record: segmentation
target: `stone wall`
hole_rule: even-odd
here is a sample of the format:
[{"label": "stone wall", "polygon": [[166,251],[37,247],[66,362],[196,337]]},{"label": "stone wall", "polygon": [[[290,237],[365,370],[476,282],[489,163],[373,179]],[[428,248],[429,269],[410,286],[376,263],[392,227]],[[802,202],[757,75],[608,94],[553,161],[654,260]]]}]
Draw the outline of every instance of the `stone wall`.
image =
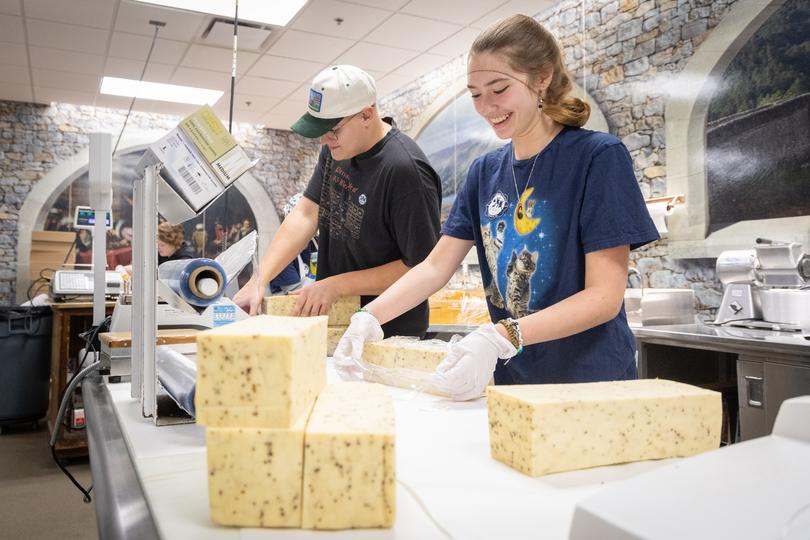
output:
[{"label": "stone wall", "polygon": [[[610,132],[622,139],[634,159],[636,176],[645,197],[666,195],[666,151],[664,105],[672,82],[698,47],[722,18],[735,0],[586,0],[566,0],[538,16],[538,20],[557,36],[563,48],[567,66],[577,83],[589,93],[601,109],[608,121]],[[711,319],[720,301],[722,288],[715,275],[713,259],[673,259],[667,256],[667,241],[663,240],[631,253],[631,259],[644,276],[644,285],[655,287],[693,287],[701,318]],[[403,128],[408,129],[426,108],[460,77],[465,77],[465,58],[461,57],[394,93],[381,102],[381,110],[395,115]]]},{"label": "stone wall", "polygon": [[[88,145],[87,132],[102,130],[118,134],[127,111],[61,104],[49,106],[0,101],[0,305],[13,304],[16,298],[17,236],[19,211],[32,187],[59,162],[77,153]],[[274,202],[277,213],[292,194],[303,189],[317,158],[318,145],[289,132],[271,130],[249,125],[238,125],[235,134],[252,158],[262,158],[254,171],[254,176],[262,183]],[[170,130],[181,119],[173,116],[132,112],[127,129]]]}]

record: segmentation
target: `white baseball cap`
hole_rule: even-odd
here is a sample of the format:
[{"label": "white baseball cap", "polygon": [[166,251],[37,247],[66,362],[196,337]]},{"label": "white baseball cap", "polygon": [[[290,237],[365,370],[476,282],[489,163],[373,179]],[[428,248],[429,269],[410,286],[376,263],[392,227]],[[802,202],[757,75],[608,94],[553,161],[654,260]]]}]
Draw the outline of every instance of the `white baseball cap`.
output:
[{"label": "white baseball cap", "polygon": [[308,110],[302,117],[291,126],[292,130],[307,138],[317,138],[325,134],[346,117],[357,113],[376,102],[376,86],[372,77],[360,68],[350,65],[334,65],[320,72],[313,80],[310,88]]}]

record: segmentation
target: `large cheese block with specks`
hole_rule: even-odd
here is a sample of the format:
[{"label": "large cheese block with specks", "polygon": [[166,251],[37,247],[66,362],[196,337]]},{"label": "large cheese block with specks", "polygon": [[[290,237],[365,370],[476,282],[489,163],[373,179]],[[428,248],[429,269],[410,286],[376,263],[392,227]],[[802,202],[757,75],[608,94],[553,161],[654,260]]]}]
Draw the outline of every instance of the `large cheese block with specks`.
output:
[{"label": "large cheese block with specks", "polygon": [[325,317],[300,318],[263,315],[200,333],[197,338],[197,380],[195,402],[197,423],[211,427],[265,427],[288,428],[305,412],[309,410],[325,384],[325,370],[327,321]]},{"label": "large cheese block with specks", "polygon": [[448,352],[449,342],[435,339],[431,340],[421,340],[411,337],[394,336],[378,342],[371,342],[364,345],[362,357],[364,361],[387,368],[402,368],[428,372],[434,371],[439,363],[445,358]]},{"label": "large cheese block with specks", "polygon": [[346,330],[348,326],[329,326],[327,332],[327,356],[333,356],[335,350],[339,342]]},{"label": "large cheese block with specks", "polygon": [[320,394],[310,417],[305,436],[302,527],[311,529],[386,528],[393,526],[395,517],[395,462],[394,409],[392,400],[385,387],[370,383],[348,382],[326,386]]},{"label": "large cheese block with specks", "polygon": [[[352,315],[360,309],[360,300],[359,296],[341,297],[333,304],[328,313],[328,325],[333,326],[349,326]],[[288,316],[291,315],[296,304],[297,296],[293,295],[277,295],[264,298],[264,313],[272,315]]]},{"label": "large cheese block with specks", "polygon": [[218,524],[245,527],[301,527],[301,515],[304,433],[308,412],[301,415],[290,429],[235,427],[206,428],[206,437],[208,472],[209,503],[211,519]]},{"label": "large cheese block with specks", "polygon": [[563,471],[643,460],[690,456],[719,447],[722,414],[720,393],[668,380],[643,379],[639,380],[572,384],[492,386],[487,388],[487,398],[491,453],[492,457],[528,475],[536,476]]}]

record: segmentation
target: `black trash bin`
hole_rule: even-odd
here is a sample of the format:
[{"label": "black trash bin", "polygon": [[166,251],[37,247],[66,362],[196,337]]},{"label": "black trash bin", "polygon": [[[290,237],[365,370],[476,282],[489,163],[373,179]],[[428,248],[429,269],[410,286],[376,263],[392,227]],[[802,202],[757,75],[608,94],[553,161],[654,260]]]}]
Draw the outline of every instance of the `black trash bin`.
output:
[{"label": "black trash bin", "polygon": [[50,307],[15,307],[0,307],[0,426],[24,422],[35,422],[45,416],[48,407],[51,348],[52,311]]}]

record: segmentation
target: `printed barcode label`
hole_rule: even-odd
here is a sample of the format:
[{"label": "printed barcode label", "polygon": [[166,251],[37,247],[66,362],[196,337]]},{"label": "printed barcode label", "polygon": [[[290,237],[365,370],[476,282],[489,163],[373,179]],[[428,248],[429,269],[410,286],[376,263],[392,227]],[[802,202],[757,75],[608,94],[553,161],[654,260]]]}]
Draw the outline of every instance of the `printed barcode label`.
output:
[{"label": "printed barcode label", "polygon": [[199,194],[202,192],[202,188],[196,180],[191,172],[184,166],[180,166],[178,172],[182,175],[183,179],[189,186],[194,194]]}]

